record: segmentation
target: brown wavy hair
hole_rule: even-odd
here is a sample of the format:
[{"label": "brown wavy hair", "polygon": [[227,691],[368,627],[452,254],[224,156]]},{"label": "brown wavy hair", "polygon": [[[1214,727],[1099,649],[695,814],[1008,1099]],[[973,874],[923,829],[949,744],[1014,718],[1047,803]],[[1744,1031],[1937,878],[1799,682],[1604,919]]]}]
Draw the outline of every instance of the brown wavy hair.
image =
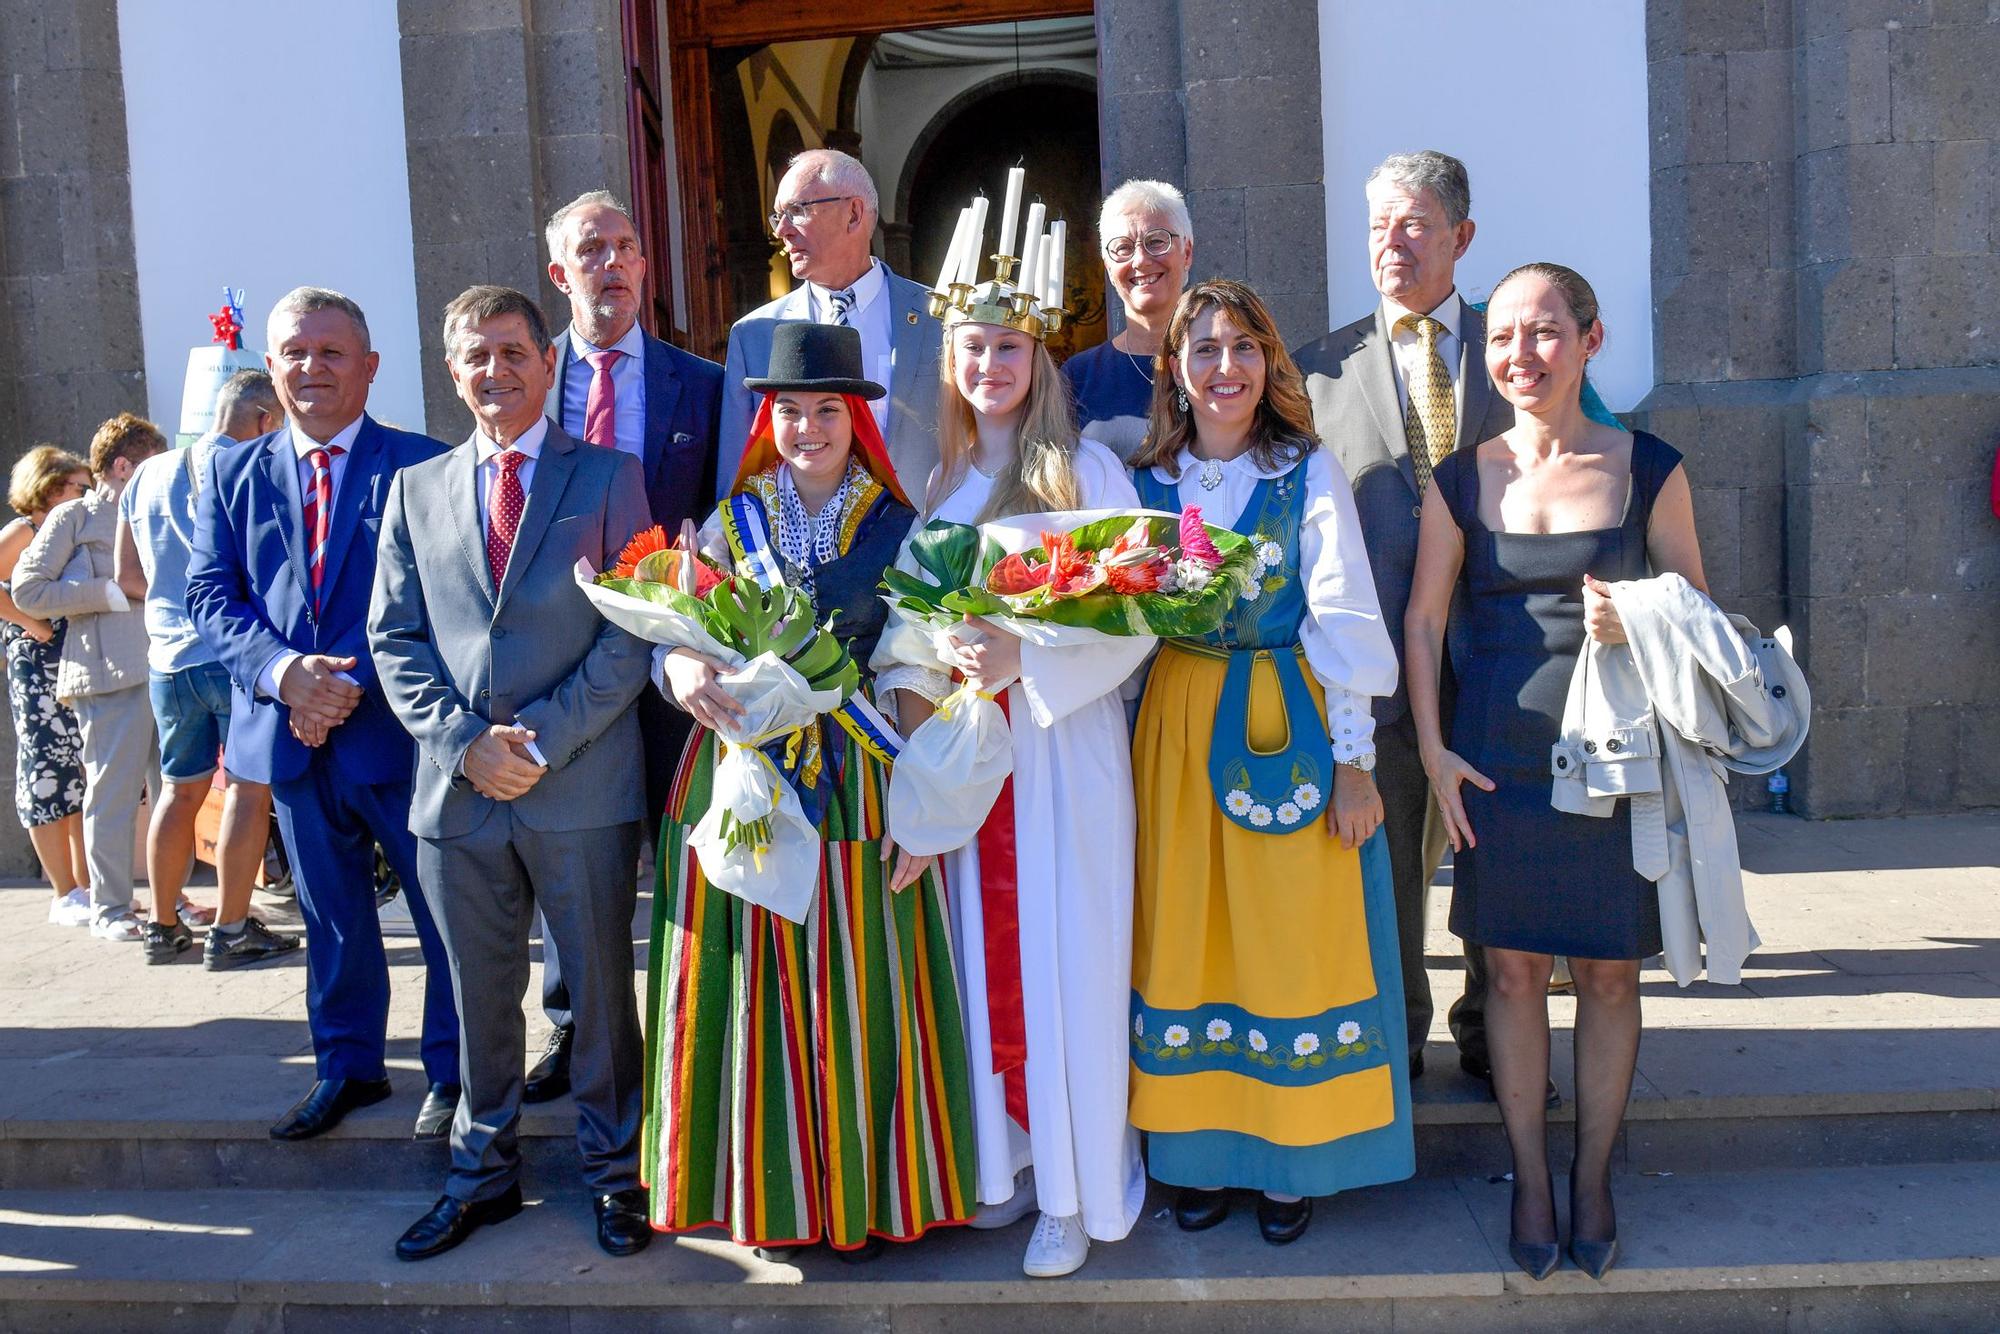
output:
[{"label": "brown wavy hair", "polygon": [[25,518],[53,509],[56,495],[70,476],[78,472],[89,473],[91,469],[84,460],[51,444],[43,443],[32,448],[14,464],[9,479],[7,498],[9,505]]},{"label": "brown wavy hair", "polygon": [[1173,364],[1187,343],[1192,322],[1211,309],[1221,310],[1258,345],[1266,364],[1264,388],[1251,429],[1251,456],[1259,467],[1268,471],[1299,461],[1319,446],[1303,376],[1285,347],[1268,307],[1247,285],[1228,279],[1210,279],[1193,285],[1180,297],[1154,364],[1154,390],[1146,438],[1131,460],[1133,468],[1156,466],[1172,471],[1181,450],[1193,443],[1195,436],[1192,412],[1177,407]]},{"label": "brown wavy hair", "polygon": [[155,424],[130,412],[121,412],[100,425],[93,437],[90,449],[90,471],[101,481],[118,458],[130,458],[135,464],[167,448],[169,442]]},{"label": "brown wavy hair", "polygon": [[[1075,464],[1079,435],[1067,385],[1042,341],[1033,339],[1031,380],[1018,427],[1014,459],[996,480],[988,502],[976,518],[981,522],[1018,513],[1079,509],[1083,502]],[[948,329],[939,368],[942,384],[938,430],[940,465],[925,500],[926,514],[931,513],[963,482],[977,439],[973,408],[956,387],[954,342]]]}]

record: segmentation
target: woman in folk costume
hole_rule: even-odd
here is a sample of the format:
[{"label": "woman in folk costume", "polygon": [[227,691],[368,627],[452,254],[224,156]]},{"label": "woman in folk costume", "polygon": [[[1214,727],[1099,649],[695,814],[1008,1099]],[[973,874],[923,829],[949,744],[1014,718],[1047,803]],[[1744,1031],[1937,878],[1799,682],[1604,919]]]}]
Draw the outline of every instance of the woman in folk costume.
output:
[{"label": "woman in folk costume", "polygon": [[[673,787],[662,833],[648,981],[647,1109],[643,1147],[655,1228],[669,1233],[722,1225],[738,1243],[773,1249],[827,1241],[845,1260],[871,1257],[885,1240],[910,1241],[934,1225],[966,1221],[972,1209],[972,1116],[961,1013],[944,892],[932,863],[894,850],[884,831],[885,766],[828,719],[817,725],[818,765],[822,862],[819,889],[802,925],[723,893],[706,882],[688,839],[707,809],[719,748],[712,727],[737,705],[716,683],[716,665],[682,648],[664,656],[664,690],[704,727],[691,741]],[[857,663],[867,663],[887,614],[875,588],[915,516],[899,487],[868,402],[886,391],[861,377],[861,338],[848,327],[788,323],[775,332],[769,375],[744,384],[764,394],[732,496],[702,530],[702,548],[744,570],[776,557],[786,581],[804,589]]]},{"label": "woman in folk costume", "polygon": [[1151,1175],[1182,1188],[1174,1213],[1182,1229],[1200,1231],[1227,1217],[1230,1187],[1259,1190],[1259,1231],[1273,1245],[1294,1241],[1311,1222],[1311,1197],[1409,1177],[1414,1169],[1399,953],[1380,798],[1374,789],[1371,697],[1392,691],[1398,667],[1381,616],[1349,482],[1313,433],[1310,403],[1264,303],[1244,285],[1220,280],[1197,284],[1180,299],[1160,353],[1149,439],[1135,460],[1140,500],[1152,509],[1199,508],[1205,521],[1253,539],[1259,570],[1218,632],[1167,641],[1151,667],[1137,720],[1133,759],[1138,800],[1137,917],[1131,1028],[1132,1122],[1147,1133]]},{"label": "woman in folk costume", "polygon": [[[1083,1265],[1091,1242],[1122,1240],[1137,1220],[1146,1187],[1135,1134],[1127,1121],[1123,1045],[1127,1011],[1134,829],[1128,727],[1118,691],[1157,641],[1149,637],[1113,638],[1075,647],[1037,647],[975,617],[949,666],[977,689],[992,691],[1008,714],[1013,772],[976,839],[945,857],[957,954],[964,982],[978,1151],[979,1227],[1001,1227],[1040,1207],[1023,1265],[1030,1276],[1059,1277]],[[939,431],[940,463],[928,486],[925,519],[970,524],[1047,512],[1134,507],[1136,496],[1118,458],[1105,446],[1077,438],[1064,382],[1042,342],[1043,322],[1008,308],[1011,286],[1001,281],[977,288],[964,308],[948,310]],[[925,637],[900,631],[893,625],[876,658],[883,692],[895,689],[900,722],[907,736],[953,686]],[[1039,544],[1031,523],[987,533],[1018,548]]]}]

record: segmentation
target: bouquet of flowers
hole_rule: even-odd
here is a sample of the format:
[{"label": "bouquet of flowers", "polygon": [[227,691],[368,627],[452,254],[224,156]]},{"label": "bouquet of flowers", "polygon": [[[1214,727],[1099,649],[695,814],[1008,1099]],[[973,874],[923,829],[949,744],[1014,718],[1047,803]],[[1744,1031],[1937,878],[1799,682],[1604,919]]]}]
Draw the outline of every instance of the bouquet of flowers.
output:
[{"label": "bouquet of flowers", "polygon": [[600,575],[581,560],[573,573],[577,583],[606,620],[653,644],[686,648],[723,662],[729,669],[719,682],[745,710],[717,733],[723,748],[713,773],[710,807],[689,838],[705,876],[716,887],[801,923],[818,882],[820,851],[817,806],[824,776],[816,720],[849,700],[859,684],[859,668],[829,628],[815,624],[810,600],[802,591],[782,583],[767,587],[750,578],[728,574],[700,559],[689,524],[672,546],[659,526],[635,536],[611,570]]},{"label": "bouquet of flowers", "polygon": [[[935,662],[950,663],[953,648],[981,632],[962,621],[975,615],[1037,647],[1071,647],[1107,637],[1193,637],[1216,630],[1261,567],[1248,538],[1204,523],[1192,507],[1178,516],[1150,511],[1024,516],[977,527],[936,521],[912,536],[907,556],[916,569],[891,569],[882,581],[885,598],[902,616],[883,640],[897,660],[916,661],[924,657],[923,635]],[[942,701],[933,716],[911,734],[890,777],[889,822],[898,845],[921,855],[963,847],[983,823],[1012,767],[1011,730],[995,698],[965,685]]]}]

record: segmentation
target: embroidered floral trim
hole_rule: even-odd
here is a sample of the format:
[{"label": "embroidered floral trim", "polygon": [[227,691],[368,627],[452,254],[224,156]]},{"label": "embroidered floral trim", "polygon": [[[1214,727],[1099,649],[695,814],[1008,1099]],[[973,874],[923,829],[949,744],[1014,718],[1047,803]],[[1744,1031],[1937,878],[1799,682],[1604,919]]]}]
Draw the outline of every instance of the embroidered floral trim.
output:
[{"label": "embroidered floral trim", "polygon": [[1334,1030],[1329,1050],[1321,1033],[1309,1028],[1278,1041],[1279,1054],[1271,1054],[1272,1041],[1261,1028],[1247,1028],[1239,1044],[1231,1021],[1216,1016],[1204,1022],[1201,1042],[1195,1042],[1188,1024],[1169,1023],[1157,1039],[1147,1034],[1143,1015],[1134,1015],[1132,1045],[1140,1052],[1160,1060],[1185,1061],[1201,1056],[1233,1057],[1269,1068],[1286,1068],[1296,1071],[1359,1058],[1374,1052],[1388,1051],[1382,1030],[1372,1027],[1364,1031],[1358,1021],[1342,1021]]}]

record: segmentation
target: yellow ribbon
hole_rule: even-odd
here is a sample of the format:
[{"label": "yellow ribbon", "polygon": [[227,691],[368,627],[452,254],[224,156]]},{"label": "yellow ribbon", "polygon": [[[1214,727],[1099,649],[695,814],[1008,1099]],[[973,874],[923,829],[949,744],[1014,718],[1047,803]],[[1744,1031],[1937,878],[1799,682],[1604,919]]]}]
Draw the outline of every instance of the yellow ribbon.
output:
[{"label": "yellow ribbon", "polygon": [[964,684],[940,701],[935,710],[936,715],[951,722],[956,708],[968,704],[975,697],[992,702],[997,700],[993,693],[978,689],[968,682]]}]

